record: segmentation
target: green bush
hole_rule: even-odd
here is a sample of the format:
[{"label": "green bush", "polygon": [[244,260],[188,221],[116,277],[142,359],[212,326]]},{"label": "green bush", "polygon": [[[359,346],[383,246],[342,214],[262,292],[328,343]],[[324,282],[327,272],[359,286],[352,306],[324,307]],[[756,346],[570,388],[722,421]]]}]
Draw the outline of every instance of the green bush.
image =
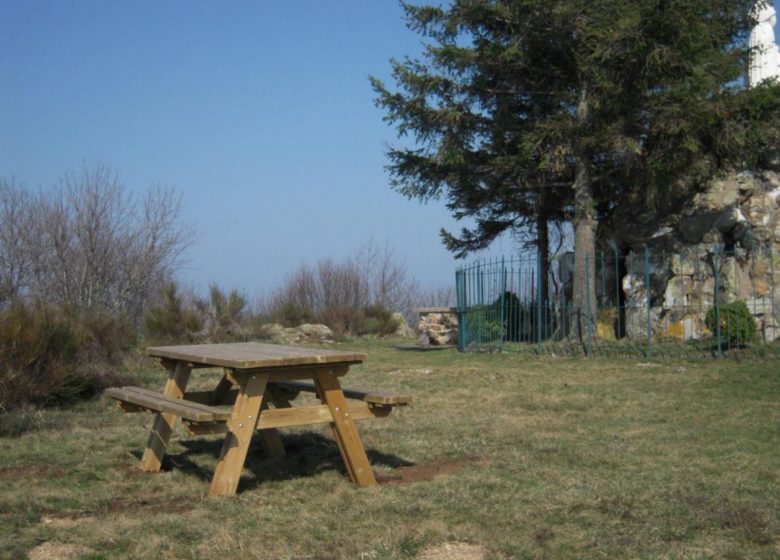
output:
[{"label": "green bush", "polygon": [[28,303],[16,300],[0,310],[0,412],[32,405],[39,406],[61,405],[93,396],[107,386],[115,383],[120,379],[111,373],[111,364],[116,364],[122,359],[124,350],[132,345],[134,340],[129,323],[107,316],[82,312],[77,313],[64,308],[38,303]]},{"label": "green bush", "polygon": [[365,316],[363,310],[356,307],[345,305],[331,305],[324,308],[313,317],[315,322],[324,324],[331,328],[337,336],[342,336],[352,334],[361,334],[364,329]]},{"label": "green bush", "polygon": [[372,334],[382,336],[391,335],[395,333],[399,325],[397,320],[393,318],[393,313],[389,310],[380,304],[374,304],[363,309],[363,319],[358,331],[356,334]]},{"label": "green bush", "polygon": [[214,283],[209,288],[209,299],[200,299],[195,301],[195,305],[205,319],[209,342],[226,342],[246,339],[243,325],[246,318],[247,299],[235,289],[227,293]]},{"label": "green bush", "polygon": [[505,331],[505,327],[500,320],[499,312],[494,306],[474,306],[467,311],[466,318],[467,326],[470,339],[473,341],[479,340],[480,342],[491,343],[498,341],[504,337]]},{"label": "green bush", "polygon": [[146,335],[151,339],[166,342],[194,342],[197,333],[203,329],[204,323],[202,316],[192,303],[188,303],[180,294],[176,282],[171,282],[160,290],[158,303],[151,306],[147,312],[145,320]]},{"label": "green bush", "polygon": [[750,342],[754,339],[757,328],[755,319],[750,312],[744,301],[737,301],[724,305],[719,308],[714,307],[709,310],[706,316],[706,325],[714,336],[718,331],[718,325],[720,329],[720,336],[731,344],[742,344]]},{"label": "green bush", "polygon": [[78,330],[82,342],[81,357],[84,362],[98,364],[119,365],[130,350],[136,348],[138,343],[138,331],[128,316],[123,314],[113,315],[105,311],[97,311],[83,310],[66,312],[71,322]]},{"label": "green bush", "polygon": [[278,304],[269,312],[268,317],[271,322],[278,323],[285,327],[296,327],[304,323],[311,323],[314,319],[314,314],[308,306],[296,303],[288,300]]}]

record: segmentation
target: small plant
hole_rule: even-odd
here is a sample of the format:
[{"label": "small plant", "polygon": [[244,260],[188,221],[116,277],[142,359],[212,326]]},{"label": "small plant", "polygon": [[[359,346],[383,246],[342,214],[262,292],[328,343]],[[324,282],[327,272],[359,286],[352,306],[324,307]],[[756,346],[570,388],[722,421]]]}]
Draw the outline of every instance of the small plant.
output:
[{"label": "small plant", "polygon": [[737,301],[718,307],[714,307],[709,310],[706,316],[706,324],[709,330],[715,335],[720,331],[720,336],[731,344],[742,344],[747,343],[753,340],[755,336],[757,328],[755,319],[750,312],[744,301]]},{"label": "small plant", "polygon": [[209,298],[195,301],[195,306],[206,319],[209,340],[213,342],[240,340],[244,338],[243,326],[247,304],[246,298],[235,289],[226,294],[218,285],[212,284],[209,289]]},{"label": "small plant", "polygon": [[392,335],[398,328],[398,321],[394,319],[391,311],[379,304],[375,304],[366,307],[363,311],[364,318],[358,334]]},{"label": "small plant", "polygon": [[147,313],[145,323],[147,335],[152,339],[170,342],[193,342],[196,334],[203,329],[203,319],[200,313],[195,309],[193,304],[187,302],[180,294],[176,282],[171,282],[162,288],[159,295],[159,303],[150,307]]},{"label": "small plant", "polygon": [[296,327],[304,323],[311,323],[314,319],[314,312],[306,305],[298,303],[291,300],[275,302],[269,314],[269,319],[273,322],[278,323],[285,327]]},{"label": "small plant", "polygon": [[467,324],[471,339],[489,343],[497,341],[503,338],[505,334],[505,328],[500,320],[499,310],[491,306],[478,306],[470,309],[467,313]]}]

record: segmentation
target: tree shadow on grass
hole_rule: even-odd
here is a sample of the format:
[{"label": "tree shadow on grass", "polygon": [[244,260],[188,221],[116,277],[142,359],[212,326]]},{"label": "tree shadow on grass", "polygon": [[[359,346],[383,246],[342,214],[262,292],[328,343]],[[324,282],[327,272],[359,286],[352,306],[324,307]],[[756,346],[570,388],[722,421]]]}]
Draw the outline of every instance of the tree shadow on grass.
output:
[{"label": "tree shadow on grass", "polygon": [[[242,476],[238,491],[251,490],[269,481],[276,481],[315,476],[323,472],[336,470],[347,476],[336,442],[315,432],[280,434],[286,453],[284,458],[276,459],[269,456],[264,450],[259,437],[253,438],[244,466],[253,476]],[[186,451],[166,455],[162,467],[165,471],[175,469],[209,482],[213,476],[213,469],[203,467],[195,461],[196,456],[209,455],[218,458],[224,441],[220,439],[199,439],[181,440],[177,442]],[[373,467],[383,466],[395,469],[399,467],[407,467],[414,464],[395,455],[383,453],[372,448],[365,450]],[[132,453],[140,458],[142,452]]]}]

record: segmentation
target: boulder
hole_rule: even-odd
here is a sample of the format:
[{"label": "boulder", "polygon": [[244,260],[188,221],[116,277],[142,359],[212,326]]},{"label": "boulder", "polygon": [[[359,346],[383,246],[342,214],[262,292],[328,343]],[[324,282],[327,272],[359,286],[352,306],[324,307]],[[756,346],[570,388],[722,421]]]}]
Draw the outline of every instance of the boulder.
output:
[{"label": "boulder", "polygon": [[276,344],[289,345],[310,342],[332,342],[333,338],[333,333],[331,329],[325,325],[317,324],[304,324],[294,328],[286,328],[279,324],[274,323],[262,325],[258,331],[258,337]]},{"label": "boulder", "polygon": [[327,326],[323,324],[303,324],[296,328],[303,336],[310,339],[327,340],[333,340],[333,331]]}]

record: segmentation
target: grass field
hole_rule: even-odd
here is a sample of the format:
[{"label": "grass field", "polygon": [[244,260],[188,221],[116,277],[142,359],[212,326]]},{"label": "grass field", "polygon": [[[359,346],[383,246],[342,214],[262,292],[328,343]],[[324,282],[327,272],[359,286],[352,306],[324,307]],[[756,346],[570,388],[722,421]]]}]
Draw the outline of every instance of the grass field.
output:
[{"label": "grass field", "polygon": [[[395,351],[390,342],[360,340],[339,346],[368,352],[369,361],[348,374],[346,384],[412,394],[414,405],[383,420],[361,422],[360,429],[370,458],[383,484],[373,489],[355,489],[345,478],[337,449],[326,427],[284,431],[288,457],[279,465],[265,458],[259,444],[251,450],[237,498],[205,498],[220,447],[220,436],[196,438],[178,428],[162,474],[143,474],[135,470],[150,423],[150,414],[125,415],[103,398],[68,409],[2,419],[5,436],[0,439],[0,558],[240,558],[244,559],[343,558],[766,558],[780,558],[780,362],[682,361],[651,363],[492,354],[460,354],[453,350],[420,353]],[[140,383],[161,388],[164,375],[151,368],[138,373]],[[207,385],[219,376],[216,372],[193,379]]]}]

